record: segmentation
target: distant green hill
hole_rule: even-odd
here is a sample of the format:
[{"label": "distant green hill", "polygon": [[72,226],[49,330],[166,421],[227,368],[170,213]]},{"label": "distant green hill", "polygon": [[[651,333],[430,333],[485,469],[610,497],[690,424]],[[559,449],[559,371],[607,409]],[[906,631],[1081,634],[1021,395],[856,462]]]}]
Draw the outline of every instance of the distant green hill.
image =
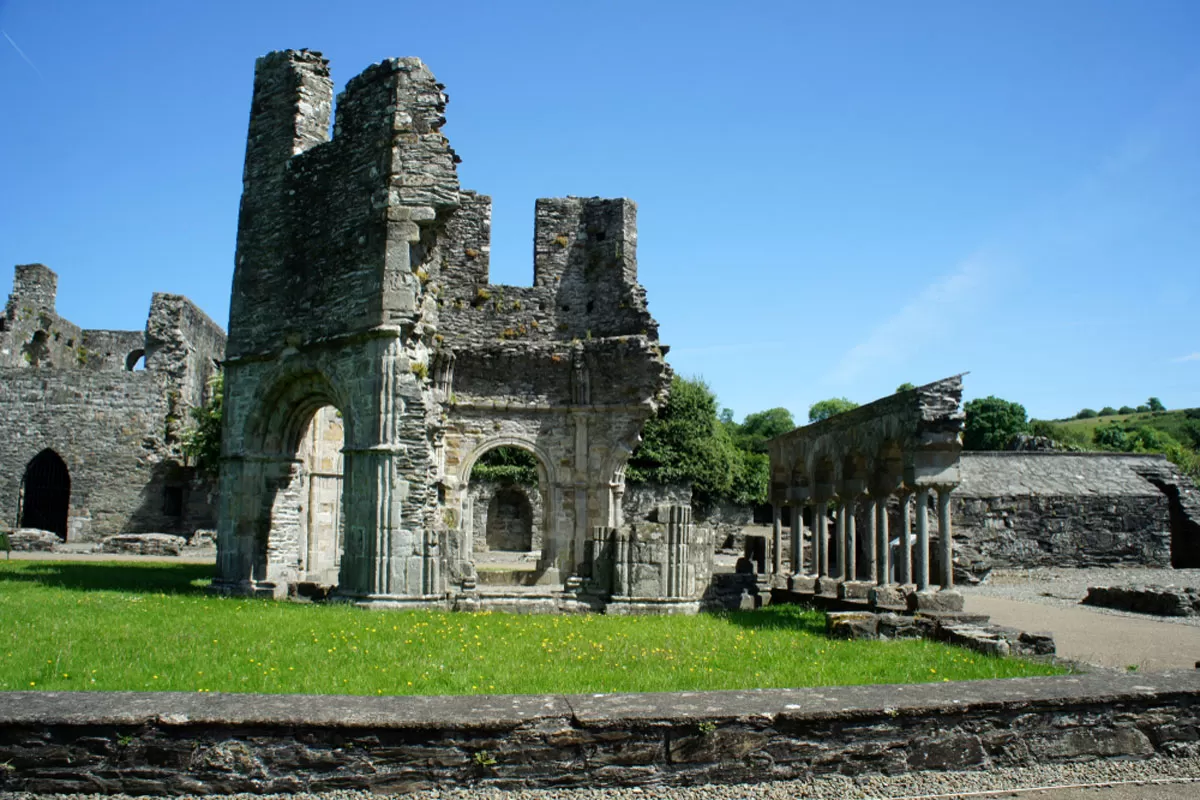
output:
[{"label": "distant green hill", "polygon": [[1194,479],[1200,480],[1200,408],[1109,415],[1086,418],[1049,421],[1032,421],[1031,426],[1034,434],[1048,437],[1073,450],[1093,451],[1162,453]]},{"label": "distant green hill", "polygon": [[1181,444],[1196,449],[1200,446],[1200,442],[1194,441],[1192,437],[1200,431],[1200,408],[1151,412],[1139,412],[1078,419],[1054,420],[1054,424],[1068,430],[1082,432],[1091,441],[1095,428],[1115,422],[1130,431],[1140,427],[1148,427],[1164,432]]}]

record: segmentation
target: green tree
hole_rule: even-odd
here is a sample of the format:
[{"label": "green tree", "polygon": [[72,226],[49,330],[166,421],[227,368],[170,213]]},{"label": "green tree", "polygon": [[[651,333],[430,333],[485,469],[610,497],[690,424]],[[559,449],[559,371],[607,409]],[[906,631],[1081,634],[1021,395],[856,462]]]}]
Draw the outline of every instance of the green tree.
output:
[{"label": "green tree", "polygon": [[1094,409],[1084,408],[1077,413],[1074,417],[1076,419],[1085,419],[1094,418],[1099,415]]},{"label": "green tree", "polygon": [[1001,450],[1006,448],[1011,440],[1018,434],[1030,432],[1025,409],[1023,405],[993,396],[970,401],[965,404],[964,450]]},{"label": "green tree", "polygon": [[1112,416],[1118,413],[1116,409],[1110,406],[1105,406],[1098,412],[1100,417],[1108,416]]},{"label": "green tree", "polygon": [[642,432],[642,441],[630,458],[626,474],[631,482],[672,483],[691,483],[697,502],[706,503],[729,497],[733,489],[736,474],[743,465],[728,428],[718,419],[716,399],[709,387],[700,379],[690,379],[674,376],[667,402],[661,406],[657,415],[648,420]]},{"label": "green tree", "polygon": [[1154,412],[1165,411],[1166,409],[1164,405],[1158,397],[1150,397],[1148,400],[1147,405],[1150,411]]},{"label": "green tree", "polygon": [[181,434],[181,448],[184,454],[200,472],[210,476],[215,476],[219,470],[223,416],[223,372],[218,371],[209,382],[208,399],[202,406],[190,408],[190,414],[193,424]]},{"label": "green tree", "polygon": [[896,392],[897,394],[902,392],[911,390],[917,388],[914,384],[910,382],[904,382],[897,387]]},{"label": "green tree", "polygon": [[1093,432],[1093,443],[1103,449],[1122,451],[1129,449],[1129,437],[1123,426],[1115,421],[1107,424],[1096,427]]},{"label": "green tree", "polygon": [[747,415],[742,424],[736,428],[734,435],[736,445],[746,451],[763,454],[767,453],[766,441],[794,429],[796,425],[790,411],[785,408],[778,407]]},{"label": "green tree", "polygon": [[859,404],[844,397],[840,398],[832,398],[816,402],[809,407],[808,417],[810,423],[819,422],[841,413],[857,408]]},{"label": "green tree", "polygon": [[1124,405],[1118,409],[1118,413],[1122,415],[1126,415],[1136,413],[1136,409],[1132,406]]},{"label": "green tree", "polygon": [[511,482],[529,486],[536,486],[539,482],[536,457],[530,452],[522,448],[514,446],[501,446],[483,453],[472,467],[471,480],[482,479],[503,482]]}]

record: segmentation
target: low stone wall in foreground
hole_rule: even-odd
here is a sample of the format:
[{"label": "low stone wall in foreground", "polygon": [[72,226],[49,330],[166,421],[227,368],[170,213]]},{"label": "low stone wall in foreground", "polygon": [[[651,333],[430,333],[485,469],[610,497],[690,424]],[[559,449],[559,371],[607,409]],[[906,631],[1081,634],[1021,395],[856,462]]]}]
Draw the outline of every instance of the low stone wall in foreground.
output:
[{"label": "low stone wall in foreground", "polygon": [[0,706],[0,790],[42,793],[97,792],[148,794],[321,791],[351,789],[395,792],[435,786],[553,787],[752,782],[838,773],[849,775],[1005,767],[1113,758],[1192,757],[1200,755],[1200,672],[1129,675],[1092,675],[932,684],[699,693],[398,698],[166,693],[2,693]]}]

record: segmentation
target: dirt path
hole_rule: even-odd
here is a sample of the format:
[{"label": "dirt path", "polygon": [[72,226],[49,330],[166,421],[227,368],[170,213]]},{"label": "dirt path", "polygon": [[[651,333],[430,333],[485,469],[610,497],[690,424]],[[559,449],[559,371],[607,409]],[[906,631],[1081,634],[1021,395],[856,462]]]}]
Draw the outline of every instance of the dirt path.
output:
[{"label": "dirt path", "polygon": [[1192,669],[1200,660],[1200,628],[1156,619],[1109,614],[1082,607],[1061,608],[1039,603],[965,593],[966,611],[988,614],[995,623],[1030,631],[1049,631],[1053,633],[1059,657],[1120,669],[1135,665],[1140,670]]}]

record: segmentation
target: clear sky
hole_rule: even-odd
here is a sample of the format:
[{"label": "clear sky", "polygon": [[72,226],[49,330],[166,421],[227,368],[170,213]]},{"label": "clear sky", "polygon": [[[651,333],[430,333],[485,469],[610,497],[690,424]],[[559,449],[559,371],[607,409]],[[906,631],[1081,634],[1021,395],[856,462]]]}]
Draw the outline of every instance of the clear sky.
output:
[{"label": "clear sky", "polygon": [[866,403],[906,381],[922,383],[967,370],[967,398],[994,394],[1024,403],[1032,416],[1048,418],[1160,397],[1168,407],[1200,406],[1200,2],[1193,0],[946,2],[452,2],[65,0],[0,0],[0,298],[7,293],[12,264],[42,262],[59,272],[59,313],[87,328],[140,329],[154,290],[187,294],[223,326],[227,321],[241,171],[255,57],[273,49],[309,47],[328,56],[337,89],[372,62],[394,56],[421,56],[451,94],[446,132],[461,158],[462,184],[493,196],[493,282],[530,284],[534,199],[545,195],[628,196],[639,203],[639,271],[676,372],[704,378],[736,416],[781,405],[803,420],[811,402],[836,395]]}]

